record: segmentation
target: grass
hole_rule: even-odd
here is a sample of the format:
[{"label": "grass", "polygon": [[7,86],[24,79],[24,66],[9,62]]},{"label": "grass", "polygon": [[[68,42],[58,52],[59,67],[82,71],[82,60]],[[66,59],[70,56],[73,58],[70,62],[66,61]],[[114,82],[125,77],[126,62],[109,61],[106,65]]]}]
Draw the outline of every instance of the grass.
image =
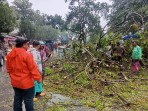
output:
[{"label": "grass", "polygon": [[53,106],[48,108],[44,111],[66,111],[66,109],[64,107],[55,105]]},{"label": "grass", "polygon": [[[119,110],[140,111],[147,111],[148,109],[148,103],[147,105],[148,97],[148,83],[147,79],[148,79],[147,71],[146,69],[142,69],[140,74],[129,79],[129,81],[122,82],[118,82],[119,78],[117,73],[116,70],[109,70],[105,69],[101,71],[98,76],[97,72],[94,79],[90,80],[89,79],[88,77],[82,69],[83,69],[85,65],[83,64],[76,64],[64,62],[61,62],[57,67],[53,68],[47,68],[46,71],[47,74],[44,83],[44,88],[47,93],[50,92],[57,92],[70,97],[76,100],[77,100],[85,106],[88,107],[94,108],[99,111],[115,111],[119,109]],[[46,107],[46,111],[66,111],[66,109],[72,104],[66,105],[64,105],[58,104],[51,107]],[[113,83],[105,83],[100,80],[104,79],[102,80],[112,81],[116,81]],[[127,70],[123,72],[128,76],[129,76],[129,70],[128,72]],[[45,98],[43,105],[44,104],[48,101]],[[129,104],[125,103],[127,102],[131,104]]]}]

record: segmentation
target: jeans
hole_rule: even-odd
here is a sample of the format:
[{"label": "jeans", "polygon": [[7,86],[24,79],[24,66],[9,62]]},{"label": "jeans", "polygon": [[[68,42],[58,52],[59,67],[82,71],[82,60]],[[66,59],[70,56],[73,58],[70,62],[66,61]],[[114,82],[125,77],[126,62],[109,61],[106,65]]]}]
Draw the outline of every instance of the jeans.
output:
[{"label": "jeans", "polygon": [[34,87],[27,89],[21,89],[13,87],[15,93],[14,100],[13,111],[23,111],[22,106],[22,105],[23,100],[25,105],[26,111],[34,111],[33,105],[34,91]]}]

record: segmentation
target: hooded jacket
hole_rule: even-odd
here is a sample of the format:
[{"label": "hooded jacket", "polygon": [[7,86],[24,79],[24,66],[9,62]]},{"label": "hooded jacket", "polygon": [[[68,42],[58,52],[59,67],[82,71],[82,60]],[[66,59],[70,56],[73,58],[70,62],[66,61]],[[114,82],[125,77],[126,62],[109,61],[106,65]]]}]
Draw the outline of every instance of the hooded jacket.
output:
[{"label": "hooded jacket", "polygon": [[31,53],[27,52],[25,49],[21,48],[14,48],[6,57],[7,61],[6,62],[6,68],[8,73],[9,73],[11,81],[11,85],[14,87],[22,89],[26,89],[30,88],[34,86],[34,80],[39,81],[41,80],[41,76],[38,69],[36,64]]}]

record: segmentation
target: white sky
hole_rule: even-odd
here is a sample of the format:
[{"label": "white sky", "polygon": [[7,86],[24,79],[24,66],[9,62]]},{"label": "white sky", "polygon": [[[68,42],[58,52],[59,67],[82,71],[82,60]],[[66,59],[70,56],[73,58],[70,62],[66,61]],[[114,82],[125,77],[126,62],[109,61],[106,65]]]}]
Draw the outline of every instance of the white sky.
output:
[{"label": "white sky", "polygon": [[[40,10],[41,13],[44,13],[49,15],[53,15],[57,14],[62,16],[65,17],[65,15],[68,11],[68,3],[65,3],[65,0],[29,0],[32,4],[33,2],[33,9],[38,10]],[[96,1],[103,2],[112,3],[108,0],[98,0]],[[105,21],[102,21],[104,19],[101,19],[101,23],[103,26],[105,23]],[[11,4],[14,0],[6,0]]]}]

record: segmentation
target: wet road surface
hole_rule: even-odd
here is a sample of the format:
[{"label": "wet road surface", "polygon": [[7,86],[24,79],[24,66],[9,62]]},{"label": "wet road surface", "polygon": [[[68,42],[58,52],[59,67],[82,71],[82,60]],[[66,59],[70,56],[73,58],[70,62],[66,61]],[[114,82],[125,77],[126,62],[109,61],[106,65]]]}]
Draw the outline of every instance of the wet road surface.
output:
[{"label": "wet road surface", "polygon": [[14,93],[13,95],[13,90],[10,84],[10,81],[9,76],[6,72],[6,70],[4,66],[2,67],[0,67],[0,111],[13,111],[12,107],[13,105],[13,97]]},{"label": "wet road surface", "polygon": [[[14,93],[12,87],[10,83],[9,75],[6,72],[6,71],[5,67],[0,67],[0,111],[13,111],[13,99]],[[55,104],[62,103],[64,103],[62,104],[69,102],[67,103],[71,103],[75,105],[70,107],[64,108],[68,111],[95,111],[97,110],[93,108],[89,108],[84,106],[79,102],[70,98],[59,94],[55,94],[53,93],[51,98],[47,101],[46,106],[50,107],[51,106]],[[45,109],[41,107],[41,108],[35,110],[38,111],[45,111]],[[24,104],[23,106],[23,111],[25,111]],[[48,94],[51,95],[51,94],[52,93]],[[38,103],[35,104],[38,105]]]}]

